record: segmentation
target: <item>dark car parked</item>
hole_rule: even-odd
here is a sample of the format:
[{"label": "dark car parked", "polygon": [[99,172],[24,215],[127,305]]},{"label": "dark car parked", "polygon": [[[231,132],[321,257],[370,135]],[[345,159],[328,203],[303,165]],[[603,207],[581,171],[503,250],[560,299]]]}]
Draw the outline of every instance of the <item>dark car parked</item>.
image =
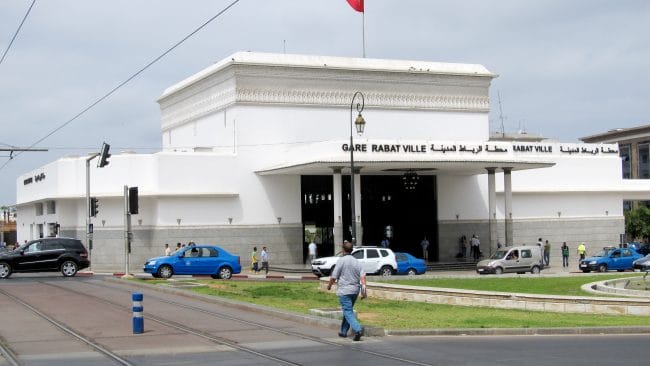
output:
[{"label": "dark car parked", "polygon": [[83,246],[80,240],[69,238],[44,238],[31,241],[11,251],[0,253],[0,279],[8,278],[13,272],[37,272],[60,271],[64,276],[69,277],[76,275],[78,270],[86,268],[90,266],[87,249]]},{"label": "dark car parked", "polygon": [[646,255],[645,257],[638,259],[633,262],[633,269],[641,271],[650,272],[650,255]]},{"label": "dark car parked", "polygon": [[627,244],[627,248],[632,248],[636,250],[636,252],[644,256],[650,254],[650,243],[649,243],[632,242]]}]

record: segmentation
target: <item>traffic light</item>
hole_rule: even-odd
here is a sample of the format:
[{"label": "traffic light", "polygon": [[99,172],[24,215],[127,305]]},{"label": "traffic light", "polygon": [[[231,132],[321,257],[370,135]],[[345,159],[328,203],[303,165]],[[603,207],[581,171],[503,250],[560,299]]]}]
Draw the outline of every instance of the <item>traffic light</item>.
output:
[{"label": "traffic light", "polygon": [[138,187],[129,187],[129,213],[132,214],[138,214]]},{"label": "traffic light", "polygon": [[90,216],[95,218],[98,212],[99,204],[97,197],[91,197],[90,200]]},{"label": "traffic light", "polygon": [[110,145],[104,142],[102,146],[97,166],[99,168],[101,168],[109,164],[108,158],[112,155],[109,153]]}]

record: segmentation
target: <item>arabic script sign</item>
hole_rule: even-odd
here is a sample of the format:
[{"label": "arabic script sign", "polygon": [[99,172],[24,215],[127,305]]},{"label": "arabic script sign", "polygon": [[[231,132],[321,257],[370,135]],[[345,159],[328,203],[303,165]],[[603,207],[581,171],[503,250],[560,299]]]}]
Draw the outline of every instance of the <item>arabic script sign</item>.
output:
[{"label": "arabic script sign", "polygon": [[619,154],[618,149],[607,146],[603,146],[591,144],[548,144],[541,143],[529,144],[498,144],[490,143],[478,144],[444,143],[410,144],[376,144],[362,143],[356,144],[351,148],[349,144],[345,143],[340,146],[345,153],[350,151],[368,153],[406,153],[411,154],[434,153],[469,153],[473,154],[488,153],[506,153],[511,150],[514,153],[552,153],[559,147],[559,152],[569,154],[589,154],[593,155],[600,154]]}]

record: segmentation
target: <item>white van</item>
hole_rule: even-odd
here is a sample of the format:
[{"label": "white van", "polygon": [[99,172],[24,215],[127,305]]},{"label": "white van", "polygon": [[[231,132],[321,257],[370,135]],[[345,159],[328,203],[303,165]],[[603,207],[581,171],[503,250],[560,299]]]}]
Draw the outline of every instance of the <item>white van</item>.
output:
[{"label": "white van", "polygon": [[540,272],[543,267],[541,249],[539,246],[516,246],[508,248],[500,248],[489,258],[478,262],[476,271],[480,274],[485,274],[489,273],[498,274],[509,272],[522,273],[529,272],[536,274]]}]

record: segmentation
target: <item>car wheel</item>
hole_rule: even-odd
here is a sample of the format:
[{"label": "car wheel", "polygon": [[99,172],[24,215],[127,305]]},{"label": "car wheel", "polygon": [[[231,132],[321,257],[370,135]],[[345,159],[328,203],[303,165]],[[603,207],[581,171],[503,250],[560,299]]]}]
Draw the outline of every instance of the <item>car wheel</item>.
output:
[{"label": "car wheel", "polygon": [[534,274],[539,274],[540,272],[540,268],[537,266],[533,266],[531,269],[531,273]]},{"label": "car wheel", "polygon": [[8,263],[4,262],[0,262],[0,277],[1,279],[8,278],[12,273],[12,269],[10,265]]},{"label": "car wheel", "polygon": [[78,270],[78,266],[76,262],[72,260],[65,260],[61,265],[61,273],[66,277],[70,277],[75,276]]},{"label": "car wheel", "polygon": [[219,270],[219,278],[224,279],[231,279],[232,275],[232,269],[226,265]]},{"label": "car wheel", "polygon": [[412,276],[413,276],[417,275],[417,271],[415,269],[412,268],[408,269],[407,274],[407,275]]},{"label": "car wheel", "polygon": [[380,274],[385,277],[388,277],[392,276],[393,272],[393,269],[389,266],[383,266],[380,270]]},{"label": "car wheel", "polygon": [[496,267],[495,270],[495,274],[499,275],[503,274],[503,269],[500,267]]},{"label": "car wheel", "polygon": [[605,264],[600,264],[598,267],[598,271],[601,272],[606,272],[607,270],[607,265]]},{"label": "car wheel", "polygon": [[166,278],[164,279],[171,278],[173,275],[173,270],[171,266],[167,265],[164,265],[160,266],[157,272],[158,276],[161,278]]}]

